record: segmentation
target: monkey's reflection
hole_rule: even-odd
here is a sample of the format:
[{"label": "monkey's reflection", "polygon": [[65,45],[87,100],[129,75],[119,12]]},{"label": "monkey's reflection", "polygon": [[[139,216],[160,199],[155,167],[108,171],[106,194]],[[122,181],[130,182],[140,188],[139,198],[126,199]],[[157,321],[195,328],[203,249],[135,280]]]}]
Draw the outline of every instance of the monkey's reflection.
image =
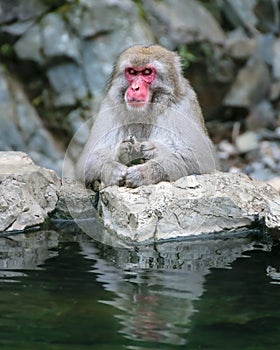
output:
[{"label": "monkey's reflection", "polygon": [[225,268],[245,251],[252,249],[254,242],[247,238],[233,240],[216,240],[198,241],[162,244],[155,247],[143,247],[137,252],[126,249],[114,249],[110,247],[99,245],[99,249],[89,242],[81,242],[82,249],[88,258],[96,260],[93,271],[98,274],[97,280],[102,283],[105,289],[115,293],[115,299],[99,301],[114,306],[118,311],[115,316],[119,319],[122,326],[121,332],[130,340],[158,342],[181,345],[186,343],[190,320],[195,310],[193,302],[202,296],[204,289],[204,281],[211,268],[218,267]]}]

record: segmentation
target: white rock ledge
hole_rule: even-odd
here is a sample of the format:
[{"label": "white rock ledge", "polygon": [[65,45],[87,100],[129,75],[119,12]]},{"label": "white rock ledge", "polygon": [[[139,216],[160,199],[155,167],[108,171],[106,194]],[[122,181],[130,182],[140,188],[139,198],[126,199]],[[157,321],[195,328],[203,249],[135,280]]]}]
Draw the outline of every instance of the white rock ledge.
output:
[{"label": "white rock ledge", "polygon": [[139,242],[154,241],[217,233],[248,226],[257,223],[264,223],[267,228],[280,229],[280,195],[270,185],[254,180],[243,174],[216,172],[215,174],[199,175],[193,175],[182,178],[173,183],[163,182],[156,185],[143,186],[135,189],[130,189],[114,186],[103,189],[100,194],[100,208],[105,227],[114,232],[121,238]]},{"label": "white rock ledge", "polygon": [[54,210],[58,199],[58,195],[61,184],[61,181],[54,171],[43,168],[34,164],[30,158],[25,153],[19,152],[0,152],[0,231],[19,231],[42,224],[48,218],[48,214]]},{"label": "white rock ledge", "polygon": [[[53,171],[35,165],[25,153],[19,152],[0,152],[0,231],[19,231],[42,224],[49,217],[62,223],[75,221],[84,232],[91,236],[105,237],[109,240],[114,237],[125,243],[133,242],[135,243],[184,238],[192,236],[209,236],[216,232],[219,238],[228,230],[234,230],[256,224],[261,224],[277,233],[276,238],[280,238],[280,196],[277,191],[267,184],[251,179],[245,175],[218,172],[214,174],[204,175],[194,175],[182,178],[174,183],[163,182],[156,185],[143,186],[135,189],[114,186],[103,189],[100,193],[98,207],[101,221],[94,207],[99,197],[92,191],[85,189],[83,185],[75,180],[60,179]],[[90,220],[99,224],[94,226]]]}]

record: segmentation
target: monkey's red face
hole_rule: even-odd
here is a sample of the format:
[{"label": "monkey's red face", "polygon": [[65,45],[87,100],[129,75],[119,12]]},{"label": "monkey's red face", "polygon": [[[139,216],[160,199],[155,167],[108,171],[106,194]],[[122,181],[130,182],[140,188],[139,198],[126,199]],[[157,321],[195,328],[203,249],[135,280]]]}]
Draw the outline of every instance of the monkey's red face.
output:
[{"label": "monkey's red face", "polygon": [[126,79],[129,84],[129,86],[125,94],[125,100],[128,106],[134,108],[141,108],[145,107],[150,100],[150,84],[155,80],[156,76],[156,69],[152,66],[147,66],[139,68],[129,67],[125,69],[125,75]]}]

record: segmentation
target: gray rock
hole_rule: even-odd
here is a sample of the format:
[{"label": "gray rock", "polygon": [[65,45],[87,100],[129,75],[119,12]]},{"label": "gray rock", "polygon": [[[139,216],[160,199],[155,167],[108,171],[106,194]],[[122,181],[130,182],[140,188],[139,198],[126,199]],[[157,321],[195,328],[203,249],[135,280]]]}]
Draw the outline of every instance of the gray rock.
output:
[{"label": "gray rock", "polygon": [[248,131],[236,137],[236,146],[238,150],[240,153],[244,153],[249,152],[258,148],[259,147],[258,136],[255,132],[251,131]]},{"label": "gray rock", "polygon": [[82,117],[83,113],[82,109],[77,109],[70,112],[67,118],[70,124],[70,128],[76,142],[82,145],[84,145],[89,135],[92,122],[88,121],[87,121]]},{"label": "gray rock", "polygon": [[271,101],[275,101],[280,98],[280,80],[275,80],[277,81],[272,82],[270,86],[270,96],[269,96]]},{"label": "gray rock", "polygon": [[278,177],[275,177],[267,181],[268,185],[269,184],[277,190],[280,195],[280,176],[276,176]]},{"label": "gray rock", "polygon": [[90,219],[94,217],[96,213],[94,206],[96,203],[98,197],[96,192],[87,189],[79,182],[70,178],[64,177],[62,183],[59,194],[59,199],[56,205],[56,209],[52,216],[53,219],[68,220],[75,220]]},{"label": "gray rock", "polygon": [[45,60],[42,53],[42,40],[41,33],[39,25],[34,25],[28,30],[27,30],[25,34],[15,43],[14,48],[17,55],[20,59],[27,59],[33,61],[34,61],[40,65],[44,64]]},{"label": "gray rock", "polygon": [[15,0],[11,1],[1,1],[0,6],[0,24],[5,23],[9,23],[13,22],[18,19],[20,21],[26,21],[32,18],[34,19],[36,18],[46,11],[47,8],[42,1],[34,0],[30,0],[23,2],[20,0]]},{"label": "gray rock", "polygon": [[53,95],[54,105],[57,107],[74,106],[80,101],[86,97],[88,92],[86,86],[82,69],[74,63],[63,63],[52,67],[47,70],[47,76],[51,85],[53,91]]},{"label": "gray rock", "polygon": [[257,130],[263,128],[275,128],[276,126],[276,121],[272,105],[266,100],[264,100],[254,106],[253,107],[250,112],[250,113],[246,119],[246,124],[248,129],[251,130]]},{"label": "gray rock", "polygon": [[237,152],[237,150],[235,146],[227,140],[222,140],[219,142],[218,149],[218,158],[222,160],[227,159],[228,159],[233,156],[236,156]]},{"label": "gray rock", "polygon": [[126,22],[134,10],[135,14],[136,7],[131,0],[114,1],[108,0],[100,1],[82,0],[80,6],[72,6],[71,10],[66,15],[70,24],[81,37],[86,38],[91,38],[99,34],[113,31],[122,26],[122,22]]},{"label": "gray rock", "polygon": [[278,79],[280,79],[280,39],[276,39],[273,46],[273,57],[272,68],[273,78]]},{"label": "gray rock", "polygon": [[273,57],[273,47],[275,39],[275,37],[270,33],[261,35],[256,36],[256,47],[253,57],[257,60],[261,61],[271,66],[272,65]]},{"label": "gray rock", "polygon": [[233,58],[238,59],[246,59],[251,56],[254,52],[256,48],[256,39],[254,38],[249,38],[242,29],[239,28],[229,33],[227,38],[225,44],[227,51]]},{"label": "gray rock", "polygon": [[234,27],[242,26],[248,29],[251,29],[255,27],[258,21],[257,17],[254,13],[254,8],[258,0],[226,0],[222,2],[223,10],[227,18]]},{"label": "gray rock", "polygon": [[17,38],[18,37],[22,35],[33,25],[34,21],[32,19],[27,21],[21,22],[16,22],[9,25],[1,26],[0,29],[0,33],[2,32],[6,34],[6,33]]},{"label": "gray rock", "polygon": [[76,162],[77,162],[78,158],[81,153],[84,146],[88,138],[90,133],[90,129],[92,125],[92,118],[87,121],[82,117],[83,113],[82,109],[77,109],[70,112],[67,118],[69,122],[70,126],[69,126],[73,136],[68,146],[66,154],[68,156]]},{"label": "gray rock", "polygon": [[25,153],[19,152],[0,152],[0,231],[23,230],[30,227],[42,224],[48,216],[48,214],[54,210],[58,199],[58,192],[62,183],[54,171],[45,169],[35,165],[29,157]]},{"label": "gray rock", "polygon": [[180,44],[190,43],[205,40],[215,44],[220,44],[224,42],[224,35],[223,31],[219,25],[209,12],[198,1],[190,0],[186,2],[178,0],[165,0],[161,1],[154,0],[150,1],[145,1],[143,5],[149,20],[156,36],[161,44],[171,49],[173,49]]},{"label": "gray rock", "polygon": [[106,86],[106,82],[111,74],[113,65],[117,57],[114,45],[111,45],[111,38],[108,36],[102,36],[93,41],[86,41],[84,45],[82,54],[83,56],[83,67],[85,74],[85,78],[91,95],[97,95],[102,96]]},{"label": "gray rock", "polygon": [[250,225],[258,221],[264,219],[266,225],[271,228],[280,227],[280,196],[273,188],[268,185],[249,178],[245,175],[240,174],[218,173],[207,175],[194,175],[182,178],[174,183],[163,182],[156,185],[144,186],[134,189],[129,189],[115,186],[106,188],[101,191],[101,212],[105,227],[123,239],[139,242],[179,238],[185,238],[190,236],[222,232]]},{"label": "gray rock", "polygon": [[258,0],[256,5],[254,9],[254,12],[258,18],[258,27],[261,31],[265,31],[274,33],[277,35],[279,32],[280,27],[278,26],[280,25],[279,20],[279,4],[277,0],[268,1],[266,0]]},{"label": "gray rock", "polygon": [[45,16],[42,19],[38,24],[34,24],[15,44],[15,50],[18,56],[22,59],[26,59],[37,62],[38,64],[43,65],[48,61],[55,58],[68,57],[80,63],[80,42],[68,29],[66,24],[60,15],[56,13],[50,13]]},{"label": "gray rock", "polygon": [[247,63],[245,67],[239,70],[237,77],[226,96],[223,102],[224,106],[231,107],[240,107],[249,108],[261,100],[265,98],[269,91],[270,77],[269,71],[266,65],[262,62],[254,59],[250,59]]},{"label": "gray rock", "polygon": [[10,83],[11,81],[5,69],[1,65],[0,68],[0,122],[1,127],[0,130],[0,150],[9,150],[13,147],[16,151],[24,148],[24,143],[22,138],[14,122],[14,101],[11,89]]},{"label": "gray rock", "polygon": [[33,159],[43,166],[47,166],[55,170],[60,174],[61,173],[63,154],[60,150],[49,132],[44,127],[36,111],[29,101],[25,93],[21,84],[11,76],[8,73],[3,67],[0,67],[0,126],[0,150],[7,150],[23,151],[39,155]]},{"label": "gray rock", "polygon": [[66,26],[66,24],[62,18],[58,13],[50,13],[43,17],[40,24],[42,39],[42,46],[45,57],[49,59],[62,56],[71,58],[79,63],[80,59],[80,53],[79,40],[75,36],[71,35]]}]

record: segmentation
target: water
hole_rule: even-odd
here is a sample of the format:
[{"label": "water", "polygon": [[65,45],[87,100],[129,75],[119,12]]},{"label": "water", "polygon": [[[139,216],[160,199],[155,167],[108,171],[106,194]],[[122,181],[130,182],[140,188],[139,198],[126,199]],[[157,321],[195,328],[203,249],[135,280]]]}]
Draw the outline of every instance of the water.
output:
[{"label": "water", "polygon": [[244,237],[233,239],[196,241],[162,244],[153,247],[145,246],[115,249],[94,241],[85,235],[52,231],[43,231],[35,233],[23,234],[0,239],[0,349],[80,350],[87,349],[109,350],[128,349],[134,350],[151,349],[224,349],[240,350],[279,349],[280,339],[280,245]]}]

